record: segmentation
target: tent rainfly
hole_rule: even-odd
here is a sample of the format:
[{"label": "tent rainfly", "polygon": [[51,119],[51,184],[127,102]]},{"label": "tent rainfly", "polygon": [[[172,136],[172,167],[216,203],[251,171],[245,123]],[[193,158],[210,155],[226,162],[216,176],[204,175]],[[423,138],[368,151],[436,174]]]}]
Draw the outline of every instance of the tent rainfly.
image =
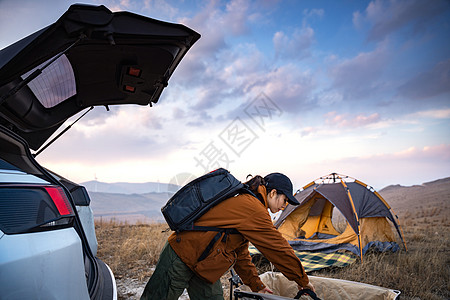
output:
[{"label": "tent rainfly", "polygon": [[[406,245],[398,221],[398,217],[394,215],[388,203],[371,187],[352,177],[331,173],[312,182],[296,193],[295,198],[300,202],[298,206],[288,205],[274,224],[296,251],[334,252],[341,249],[351,251],[362,258],[363,254],[372,247],[379,251],[397,251],[400,247],[395,241],[395,237],[389,221],[393,224],[406,251]],[[347,222],[346,229],[341,233],[336,230],[332,222],[334,208],[338,209]]]}]

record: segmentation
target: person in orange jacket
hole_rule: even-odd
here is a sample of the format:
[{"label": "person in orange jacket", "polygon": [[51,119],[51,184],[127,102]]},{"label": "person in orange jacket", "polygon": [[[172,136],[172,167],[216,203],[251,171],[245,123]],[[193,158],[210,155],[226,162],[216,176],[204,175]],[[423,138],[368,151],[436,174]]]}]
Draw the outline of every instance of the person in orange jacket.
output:
[{"label": "person in orange jacket", "polygon": [[195,226],[201,226],[232,229],[238,230],[221,234],[208,253],[204,254],[206,248],[218,233],[213,231],[185,231],[171,234],[162,251],[155,270],[144,290],[141,299],[159,299],[176,300],[187,289],[190,299],[223,299],[223,293],[220,278],[226,271],[233,267],[244,283],[254,292],[267,293],[273,292],[263,284],[251,259],[248,248],[250,242],[290,280],[294,281],[298,284],[299,290],[306,288],[314,290],[300,261],[289,244],[273,225],[268,208],[273,214],[285,208],[288,203],[295,205],[300,204],[293,196],[293,189],[291,180],[282,173],[271,173],[263,178],[257,175],[246,183],[255,195],[245,193],[229,198],[213,207],[195,222]]}]

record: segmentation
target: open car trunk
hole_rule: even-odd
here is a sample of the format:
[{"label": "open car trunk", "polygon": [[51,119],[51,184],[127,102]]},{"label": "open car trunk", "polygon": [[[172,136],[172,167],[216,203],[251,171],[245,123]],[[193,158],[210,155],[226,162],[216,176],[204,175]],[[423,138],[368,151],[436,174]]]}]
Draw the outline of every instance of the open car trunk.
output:
[{"label": "open car trunk", "polygon": [[[40,231],[67,229],[77,235],[72,235],[75,249],[67,259],[73,267],[83,264],[78,273],[68,271],[79,295],[69,294],[69,299],[79,298],[88,292],[90,299],[115,299],[117,292],[113,274],[107,265],[96,257],[97,246],[93,218],[84,219],[83,215],[91,218],[90,201],[85,189],[47,170],[38,163],[29,149],[38,150],[61,125],[69,118],[83,110],[97,106],[121,105],[126,104],[149,105],[158,101],[171,76],[185,54],[200,37],[198,33],[182,25],[164,22],[127,12],[112,12],[103,6],[77,5],[71,6],[56,22],[1,50],[0,55],[0,162],[4,167],[31,176],[55,187],[66,208],[70,208],[66,214],[49,214],[52,210],[40,205],[48,203],[40,199],[22,203],[32,203],[26,219],[21,202],[7,195],[19,212],[11,217],[5,208],[5,215],[15,224],[25,220],[26,225],[19,228],[18,234]],[[40,283],[36,275],[28,278],[30,282],[36,282],[36,287],[31,286],[30,290],[49,287]],[[47,278],[53,278],[56,273],[42,271],[42,265],[38,265],[37,272]],[[67,286],[63,280],[62,291],[67,291]],[[71,261],[74,252],[81,255]],[[41,257],[47,258],[51,253],[47,251]],[[80,241],[82,249],[82,257],[78,247]],[[49,215],[49,220],[41,221]],[[66,222],[56,223],[61,220]]]},{"label": "open car trunk", "polygon": [[0,124],[9,128],[27,141],[31,149],[36,150],[58,129],[65,120],[86,108],[96,106],[126,104],[150,105],[157,102],[175,69],[188,50],[200,37],[198,33],[182,25],[164,22],[127,12],[111,12],[105,6],[78,5],[73,6],[54,23],[0,51]]}]

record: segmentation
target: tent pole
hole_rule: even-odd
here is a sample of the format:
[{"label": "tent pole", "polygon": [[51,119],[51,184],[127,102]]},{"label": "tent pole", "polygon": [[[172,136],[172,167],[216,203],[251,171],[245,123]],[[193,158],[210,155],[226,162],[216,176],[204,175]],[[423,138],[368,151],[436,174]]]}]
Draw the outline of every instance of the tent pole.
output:
[{"label": "tent pole", "polygon": [[406,244],[406,239],[405,241],[404,235],[401,224],[400,223],[399,219],[395,213],[392,209],[391,207],[390,211],[391,210],[393,215],[397,220],[398,230],[399,228],[401,235],[400,233],[400,238],[401,238],[406,252],[407,250],[408,252]]},{"label": "tent pole", "polygon": [[358,215],[352,198],[350,193],[349,189],[343,179],[338,176],[342,185],[344,187],[349,199],[352,206],[353,211],[355,215],[358,227],[358,233],[357,231],[359,249],[360,251],[360,255],[361,263],[363,262],[362,247],[361,235],[360,234],[361,232],[360,227],[360,223]]},{"label": "tent pole", "polygon": [[[361,263],[363,263],[363,256],[361,244],[362,244],[361,240],[361,236],[359,232],[358,234],[358,242],[359,246],[360,254]],[[360,232],[359,221],[358,223],[358,229]]]}]

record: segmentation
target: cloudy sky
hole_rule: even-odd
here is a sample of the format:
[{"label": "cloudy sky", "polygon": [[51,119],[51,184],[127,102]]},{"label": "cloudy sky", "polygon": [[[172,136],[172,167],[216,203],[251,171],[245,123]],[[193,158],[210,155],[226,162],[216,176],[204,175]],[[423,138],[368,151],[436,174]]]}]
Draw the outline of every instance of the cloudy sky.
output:
[{"label": "cloudy sky", "polygon": [[[378,189],[391,184],[412,185],[450,176],[450,2],[445,0],[303,1],[191,1],[105,0],[86,3],[103,4],[113,11],[126,10],[164,21],[182,23],[203,35],[188,53],[171,78],[158,103],[152,107],[128,106],[113,108],[108,112],[103,108],[96,108],[37,158],[40,163],[77,182],[97,179],[104,182],[118,182],[179,181],[188,174],[200,175],[219,166],[227,168],[242,181],[248,175],[282,172],[291,177],[296,189],[321,176],[334,172],[354,177]],[[74,1],[0,0],[0,49],[57,20]]]}]

